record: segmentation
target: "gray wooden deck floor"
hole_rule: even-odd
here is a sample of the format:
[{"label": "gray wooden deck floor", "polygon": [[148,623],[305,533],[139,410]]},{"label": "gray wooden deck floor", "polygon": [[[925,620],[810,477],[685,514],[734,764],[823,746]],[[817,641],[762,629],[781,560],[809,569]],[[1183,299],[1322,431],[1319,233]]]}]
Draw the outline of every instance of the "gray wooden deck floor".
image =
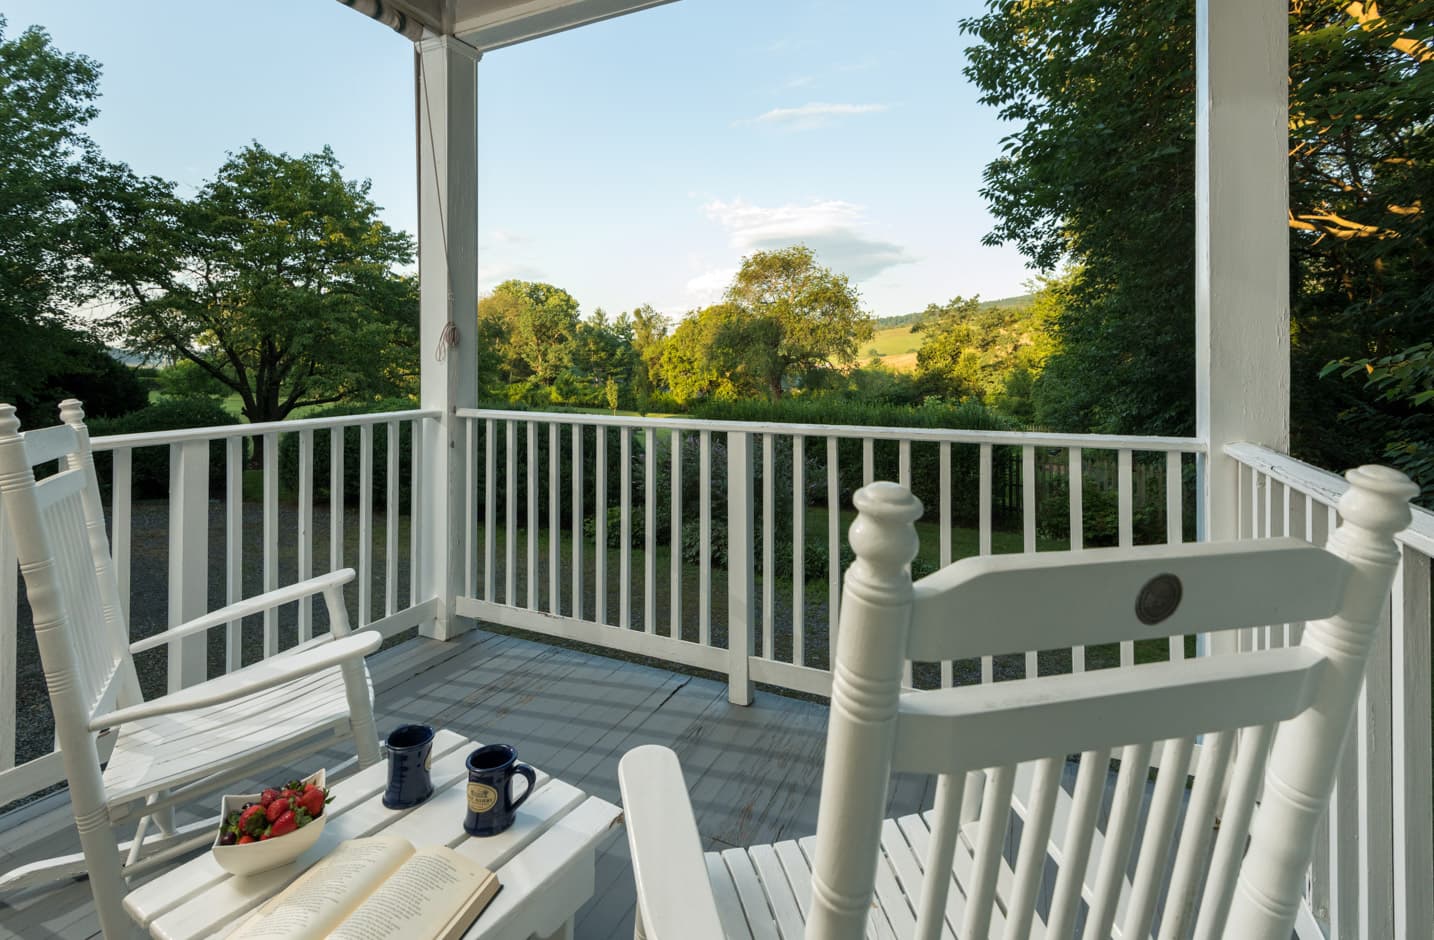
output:
[{"label": "gray wooden deck floor", "polygon": [[[682,761],[698,821],[709,849],[770,841],[814,832],[827,708],[761,691],[750,708],[729,705],[725,683],[597,656],[514,637],[476,631],[448,644],[420,639],[401,644],[371,659],[380,732],[410,720],[445,727],[482,741],[514,743],[521,758],[597,796],[619,803],[617,763],[626,750],[648,742],[673,746]],[[86,882],[77,881],[0,898],[0,936],[42,940],[99,936]],[[0,869],[79,848],[67,799],[60,792],[0,817]],[[631,937],[634,894],[626,842],[620,835],[609,842],[598,858],[596,896],[578,915],[576,936],[590,940]],[[892,789],[889,812],[908,812],[929,806],[932,794],[927,778],[898,777]]]}]

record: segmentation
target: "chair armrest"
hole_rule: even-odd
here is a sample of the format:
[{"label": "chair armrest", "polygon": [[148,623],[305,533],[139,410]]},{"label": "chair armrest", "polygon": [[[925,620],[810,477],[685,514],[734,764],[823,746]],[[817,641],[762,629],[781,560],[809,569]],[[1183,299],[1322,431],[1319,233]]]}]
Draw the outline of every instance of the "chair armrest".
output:
[{"label": "chair armrest", "polygon": [[344,568],[237,602],[182,624],[170,628],[161,633],[132,643],[130,649],[131,654],[149,650],[235,620],[271,609],[324,591],[345,584],[354,578],[355,572],[350,568]]},{"label": "chair armrest", "polygon": [[382,642],[382,636],[376,631],[361,631],[300,652],[272,657],[244,670],[143,703],[94,716],[89,723],[91,731],[112,728],[127,722],[159,715],[178,713],[231,701],[364,656],[377,650]]},{"label": "chair armrest", "polygon": [[723,940],[724,934],[702,852],[701,845],[681,768],[675,753],[666,747],[647,745],[628,751],[620,761],[619,778],[640,914],[647,940]]}]

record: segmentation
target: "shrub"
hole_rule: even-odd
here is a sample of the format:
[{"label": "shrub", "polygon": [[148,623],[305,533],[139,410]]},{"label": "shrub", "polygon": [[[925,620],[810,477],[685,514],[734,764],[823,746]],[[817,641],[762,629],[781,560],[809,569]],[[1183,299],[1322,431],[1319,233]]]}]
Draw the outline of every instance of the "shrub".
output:
[{"label": "shrub", "polygon": [[[155,432],[200,427],[228,427],[241,422],[210,398],[180,398],[163,400],[118,417],[86,419],[92,437]],[[133,499],[164,498],[169,492],[169,448],[165,446],[144,446],[133,450],[131,482]],[[210,493],[222,492],[226,469],[224,440],[211,442],[209,461]],[[95,454],[98,476],[103,486],[108,487],[112,478],[112,459],[109,452]]]}]

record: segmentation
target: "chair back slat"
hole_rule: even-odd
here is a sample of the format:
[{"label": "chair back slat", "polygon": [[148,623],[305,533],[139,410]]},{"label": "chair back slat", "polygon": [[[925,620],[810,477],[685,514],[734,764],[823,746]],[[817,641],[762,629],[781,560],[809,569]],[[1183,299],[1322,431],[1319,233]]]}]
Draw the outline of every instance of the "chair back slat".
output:
[{"label": "chair back slat", "polygon": [[1121,933],[1123,937],[1150,938],[1159,893],[1168,870],[1169,855],[1180,810],[1180,803],[1186,791],[1187,777],[1195,742],[1194,736],[1162,741],[1159,773],[1143,832],[1128,905],[1122,921]]},{"label": "chair back slat", "polygon": [[967,883],[966,906],[960,937],[986,937],[990,931],[998,880],[1003,859],[1002,851],[1010,814],[1011,800],[1016,770],[1014,764],[994,768],[989,772],[983,796],[975,844],[973,848],[973,870]]},{"label": "chair back slat", "polygon": [[1350,567],[1340,558],[1293,537],[1234,543],[1200,543],[966,558],[917,581],[906,657],[916,662],[940,662],[1011,653],[1167,637],[1276,623],[1302,622],[1327,617],[1339,609]]},{"label": "chair back slat", "polygon": [[77,451],[77,441],[75,429],[66,424],[60,424],[55,426],[24,432],[24,448],[28,464],[33,467],[61,459]]},{"label": "chair back slat", "polygon": [[[921,940],[943,935],[959,911],[958,937],[984,937],[1104,940],[1116,932],[1127,938],[1288,937],[1298,908],[1307,850],[1327,801],[1380,614],[1399,558],[1393,536],[1408,523],[1412,484],[1394,471],[1360,467],[1339,507],[1345,524],[1331,537],[1328,551],[1291,539],[970,559],[911,584],[919,504],[904,487],[877,483],[858,491],[850,541],[857,557],[844,581],[806,935],[810,940],[861,937],[883,874],[880,813],[893,771],[939,774],[921,883],[909,887]],[[1297,646],[901,694],[906,664],[1169,637],[1291,622],[1308,623]],[[1070,753],[1081,753],[1073,794],[1060,787]],[[1023,833],[1013,850],[1010,817],[1017,785]],[[1107,785],[1113,789],[1109,812],[1101,816]]]},{"label": "chair back slat", "polygon": [[108,621],[86,527],[80,490],[72,488],[70,492],[41,509],[40,517],[46,529],[60,582],[64,587],[66,630],[75,653],[78,689],[88,714],[94,714],[120,663],[111,643]]},{"label": "chair back slat", "polygon": [[1046,848],[1050,838],[1055,808],[1065,762],[1062,757],[1050,757],[1036,763],[1030,789],[1024,801],[1026,807],[1012,890],[1007,906],[1007,925],[1002,940],[1028,940],[1035,917],[1038,894],[1045,870]]},{"label": "chair back slat", "polygon": [[1086,882],[1092,846],[1095,839],[1097,819],[1108,773],[1111,752],[1108,748],[1082,753],[1072,800],[1072,806],[1060,845],[1064,850],[1064,856],[1058,860],[1059,867],[1047,920],[1047,936],[1064,938],[1072,935]]},{"label": "chair back slat", "polygon": [[1170,875],[1159,935],[1160,940],[1190,937],[1196,911],[1196,889],[1207,868],[1219,799],[1229,772],[1238,731],[1226,731],[1207,736],[1201,746]]},{"label": "chair back slat", "polygon": [[1250,724],[1287,720],[1309,705],[1323,663],[1317,653],[1299,646],[1235,656],[1215,657],[1010,682],[905,693],[900,700],[891,767],[901,772],[942,773],[998,766],[1105,747],[1117,747],[1237,728]]}]

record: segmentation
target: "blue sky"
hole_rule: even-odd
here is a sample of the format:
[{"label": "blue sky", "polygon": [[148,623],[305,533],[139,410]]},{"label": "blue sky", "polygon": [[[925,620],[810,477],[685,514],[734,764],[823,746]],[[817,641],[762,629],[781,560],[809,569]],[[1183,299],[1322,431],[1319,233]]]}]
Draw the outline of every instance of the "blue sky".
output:
[{"label": "blue sky", "polygon": [[[902,0],[899,16],[872,15],[886,5],[850,0],[682,0],[673,4],[486,55],[480,67],[480,289],[510,277],[547,280],[571,291],[587,313],[600,305],[612,313],[647,302],[674,316],[717,299],[745,253],[803,240],[828,265],[851,276],[873,314],[895,316],[959,294],[994,298],[1020,293],[1031,274],[1014,249],[981,246],[991,222],[978,192],[983,166],[996,154],[1003,127],[960,74],[967,39],[957,32],[957,18],[979,12],[978,0]],[[3,0],[10,35],[41,23],[63,50],[86,53],[103,64],[101,114],[91,132],[108,156],[176,181],[186,193],[210,177],[228,153],[253,140],[295,154],[331,145],[351,176],[369,178],[388,223],[412,232],[416,225],[411,45],[404,38],[331,0],[150,0],[140,3]]]}]

